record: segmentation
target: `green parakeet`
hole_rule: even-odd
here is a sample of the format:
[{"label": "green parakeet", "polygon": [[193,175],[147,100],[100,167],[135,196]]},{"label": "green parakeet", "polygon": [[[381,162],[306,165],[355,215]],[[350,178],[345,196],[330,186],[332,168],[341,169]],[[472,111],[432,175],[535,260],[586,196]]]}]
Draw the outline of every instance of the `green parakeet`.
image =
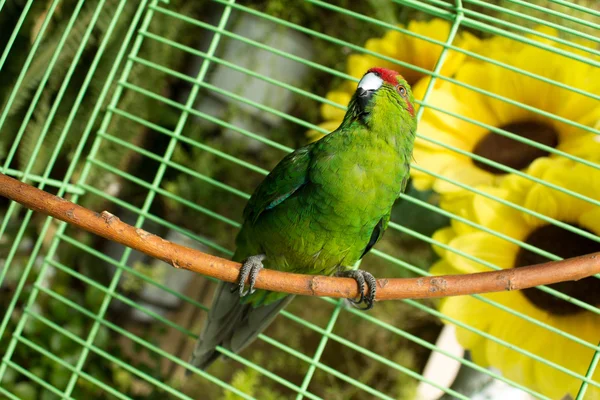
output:
[{"label": "green parakeet", "polygon": [[[221,346],[237,353],[251,343],[295,296],[253,289],[258,271],[264,267],[294,273],[348,276],[356,280],[361,293],[368,285],[368,295],[353,301],[354,305],[364,303],[367,310],[372,307],[376,289],[376,280],[366,271],[350,269],[378,242],[387,227],[393,203],[405,188],[408,179],[416,128],[414,101],[409,85],[398,72],[382,68],[371,68],[361,79],[339,128],[315,142],[298,149],[284,158],[256,189],[244,210],[244,222],[236,240],[237,247],[233,260],[243,263],[238,284],[220,283],[216,291],[208,318],[190,361],[195,366],[204,369],[220,356],[216,347]],[[249,276],[250,289],[245,290],[244,283]]]}]

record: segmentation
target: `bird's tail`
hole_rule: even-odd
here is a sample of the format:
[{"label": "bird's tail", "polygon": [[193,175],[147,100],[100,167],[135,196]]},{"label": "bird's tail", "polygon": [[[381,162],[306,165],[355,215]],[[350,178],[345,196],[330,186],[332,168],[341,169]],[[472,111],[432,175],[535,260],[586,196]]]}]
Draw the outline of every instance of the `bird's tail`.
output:
[{"label": "bird's tail", "polygon": [[[190,363],[201,369],[205,369],[219,357],[220,353],[216,350],[216,346],[221,346],[235,353],[239,352],[251,343],[274,319],[281,310],[292,300],[294,296],[289,295],[267,305],[258,307],[241,303],[237,289],[237,285],[221,282],[215,293],[210,311],[202,333],[191,356]],[[187,370],[187,375],[191,372]]]}]

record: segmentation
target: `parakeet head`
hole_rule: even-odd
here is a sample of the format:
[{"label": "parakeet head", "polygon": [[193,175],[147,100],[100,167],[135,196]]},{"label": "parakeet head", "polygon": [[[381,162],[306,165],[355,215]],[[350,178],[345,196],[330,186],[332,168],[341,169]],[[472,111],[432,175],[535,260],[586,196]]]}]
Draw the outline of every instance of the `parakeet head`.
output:
[{"label": "parakeet head", "polygon": [[411,120],[415,118],[414,98],[410,87],[406,81],[398,72],[383,68],[375,67],[368,70],[359,83],[353,99],[356,103],[359,113],[363,119],[368,119],[373,112],[377,113],[395,114],[399,112],[403,119]]}]

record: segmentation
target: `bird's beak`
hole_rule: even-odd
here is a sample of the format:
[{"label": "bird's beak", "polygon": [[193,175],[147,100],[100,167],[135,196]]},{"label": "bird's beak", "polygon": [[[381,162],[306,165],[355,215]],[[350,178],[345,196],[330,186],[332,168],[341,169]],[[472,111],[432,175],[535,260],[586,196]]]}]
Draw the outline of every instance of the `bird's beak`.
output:
[{"label": "bird's beak", "polygon": [[366,90],[362,88],[358,87],[360,88],[357,88],[357,101],[360,107],[364,110],[368,104],[375,90]]},{"label": "bird's beak", "polygon": [[362,78],[358,85],[356,93],[357,97],[357,102],[360,108],[364,111],[369,103],[373,95],[383,84],[383,80],[375,73],[369,72]]}]

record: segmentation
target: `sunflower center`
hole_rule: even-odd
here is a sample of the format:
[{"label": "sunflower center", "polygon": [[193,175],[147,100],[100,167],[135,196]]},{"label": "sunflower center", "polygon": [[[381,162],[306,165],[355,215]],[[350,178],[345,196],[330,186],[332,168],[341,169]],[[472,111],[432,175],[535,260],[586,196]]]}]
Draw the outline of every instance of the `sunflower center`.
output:
[{"label": "sunflower center", "polygon": [[[526,243],[565,258],[574,257],[600,251],[600,243],[563,229],[553,225],[549,225],[538,228],[526,238]],[[575,282],[565,282],[554,284],[548,286],[566,295],[592,305],[600,305],[600,279],[593,277],[589,277]],[[529,301],[540,308],[556,315],[572,315],[584,310],[580,307],[560,299],[551,294],[547,293],[535,288],[530,288],[522,291]],[[546,258],[528,250],[521,248],[517,254],[514,264],[514,268],[547,262]],[[576,225],[572,224],[580,229],[588,231]]]},{"label": "sunflower center", "polygon": [[[476,154],[491,160],[518,170],[524,169],[537,158],[548,155],[547,151],[543,150],[498,134],[493,132],[490,132],[478,142],[473,151]],[[553,127],[537,122],[531,122],[525,121],[512,123],[500,127],[500,128],[522,137],[526,138],[551,147],[556,147],[558,144],[558,136],[557,132]],[[506,172],[476,160],[472,162],[479,168],[496,175],[504,175]]]}]

